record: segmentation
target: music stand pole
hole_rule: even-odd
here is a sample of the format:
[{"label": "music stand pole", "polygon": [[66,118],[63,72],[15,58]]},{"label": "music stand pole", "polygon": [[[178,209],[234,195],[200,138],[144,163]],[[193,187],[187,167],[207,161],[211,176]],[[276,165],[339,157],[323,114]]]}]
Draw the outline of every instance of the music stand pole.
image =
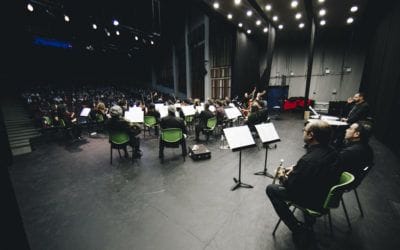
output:
[{"label": "music stand pole", "polygon": [[240,187],[247,188],[253,188],[253,186],[241,182],[241,148],[239,151],[239,174],[238,179],[239,177],[238,181],[236,178],[233,178],[233,179],[235,183],[235,184],[231,189],[231,191],[233,191],[238,188]]},{"label": "music stand pole", "polygon": [[272,174],[268,173],[267,166],[267,160],[269,144],[267,142],[265,145],[266,150],[265,153],[265,160],[264,169],[265,170],[254,173],[254,175],[262,175],[270,178],[274,178],[274,176]]}]

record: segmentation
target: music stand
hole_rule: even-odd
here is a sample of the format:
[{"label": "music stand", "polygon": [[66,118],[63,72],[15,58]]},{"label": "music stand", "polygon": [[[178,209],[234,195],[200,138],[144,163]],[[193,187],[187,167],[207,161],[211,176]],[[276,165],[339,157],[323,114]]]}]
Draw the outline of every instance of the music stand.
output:
[{"label": "music stand", "polygon": [[131,123],[143,123],[144,121],[144,112],[140,109],[134,109],[131,111],[127,112],[126,111],[124,116],[125,120],[126,120]]},{"label": "music stand", "polygon": [[231,188],[231,192],[238,188],[240,187],[247,188],[253,188],[253,186],[241,182],[241,157],[242,149],[248,148],[256,146],[255,142],[251,134],[249,127],[246,125],[244,126],[232,127],[223,129],[226,138],[229,146],[232,150],[233,152],[235,151],[239,151],[239,168],[238,179],[234,178],[233,179],[235,183],[235,185]]},{"label": "music stand", "polygon": [[259,124],[255,125],[257,132],[258,133],[261,140],[266,149],[265,154],[265,158],[264,169],[265,170],[254,173],[256,175],[262,175],[270,178],[274,178],[273,174],[268,173],[267,166],[267,158],[268,154],[269,144],[272,143],[280,141],[279,135],[277,133],[273,124],[274,123],[265,123],[263,124]]},{"label": "music stand", "polygon": [[224,110],[226,115],[228,119],[234,121],[232,120],[236,119],[242,115],[240,111],[235,107],[231,107],[233,108],[225,108]]}]

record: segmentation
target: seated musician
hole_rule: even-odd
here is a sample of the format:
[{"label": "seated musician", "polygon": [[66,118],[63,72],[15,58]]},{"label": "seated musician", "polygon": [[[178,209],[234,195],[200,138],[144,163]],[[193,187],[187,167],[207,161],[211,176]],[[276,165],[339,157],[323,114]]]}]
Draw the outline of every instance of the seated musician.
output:
[{"label": "seated musician", "polygon": [[62,106],[59,111],[60,115],[59,114],[59,119],[63,119],[67,128],[72,128],[72,134],[74,138],[74,139],[78,139],[80,140],[82,139],[81,136],[82,129],[78,122],[76,117],[75,112],[70,112],[67,106]]},{"label": "seated musician", "polygon": [[[182,130],[183,135],[184,135],[182,139],[179,143],[182,147],[182,153],[185,157],[187,154],[186,144],[186,140],[187,130],[184,121],[180,118],[176,117],[175,112],[176,111],[174,106],[170,105],[169,107],[168,105],[168,114],[167,116],[162,118],[160,122],[160,125],[161,129],[174,128],[178,128]],[[159,158],[163,158],[164,141],[160,140]]]},{"label": "seated musician", "polygon": [[224,121],[225,117],[225,115],[224,106],[221,100],[217,100],[216,103],[216,111],[217,123],[218,125],[222,125]]},{"label": "seated musician", "polygon": [[350,111],[349,112],[347,118],[342,118],[341,120],[346,122],[350,124],[357,122],[361,120],[365,120],[369,114],[369,106],[367,102],[365,101],[363,93],[359,92],[354,95],[353,100],[354,105]]},{"label": "seated musician", "polygon": [[149,107],[145,115],[147,116],[151,116],[155,117],[157,124],[156,122],[155,131],[155,135],[158,136],[159,134],[159,129],[160,117],[160,113],[155,109],[155,105],[154,103],[150,103]]},{"label": "seated musician", "polygon": [[256,130],[255,125],[259,124],[262,122],[260,118],[259,110],[259,106],[254,103],[251,107],[250,112],[251,113],[247,116],[247,120],[245,122],[246,125],[248,125],[251,132],[255,132]]},{"label": "seated musician", "polygon": [[198,114],[199,122],[195,127],[195,139],[197,143],[199,141],[199,137],[201,131],[202,133],[204,129],[207,128],[207,123],[208,119],[213,117],[215,116],[209,109],[210,105],[209,103],[205,103],[204,105],[204,109],[199,115]]},{"label": "seated musician", "polygon": [[[115,105],[110,108],[110,112],[111,118],[106,121],[105,126],[109,133],[112,133],[113,131],[117,132],[119,131],[124,132],[128,134],[130,139],[129,144],[132,148],[133,152],[132,153],[132,157],[135,158],[140,158],[142,154],[140,148],[140,139],[141,138],[137,137],[140,133],[140,128],[136,125],[130,125],[128,121],[127,121],[122,118],[123,110],[120,106],[116,105]],[[128,157],[128,153],[126,149],[127,148],[124,149],[125,153],[125,157]]]}]

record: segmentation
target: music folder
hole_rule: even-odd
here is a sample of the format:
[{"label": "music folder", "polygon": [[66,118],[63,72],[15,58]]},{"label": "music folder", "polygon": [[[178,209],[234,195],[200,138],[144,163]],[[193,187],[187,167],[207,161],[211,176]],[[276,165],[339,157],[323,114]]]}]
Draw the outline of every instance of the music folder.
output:
[{"label": "music folder", "polygon": [[185,116],[191,116],[195,115],[196,111],[197,110],[195,110],[193,105],[189,105],[187,106],[182,106],[181,108],[184,115]]},{"label": "music folder", "polygon": [[249,127],[246,125],[243,126],[233,127],[223,129],[225,136],[229,146],[232,150],[232,151],[236,151],[241,149],[250,147],[255,146],[255,142],[251,134]]},{"label": "music folder", "polygon": [[143,123],[144,121],[144,112],[142,110],[134,109],[134,110],[127,112],[125,112],[125,117],[124,115],[125,120],[126,120],[132,123]]},{"label": "music folder", "polygon": [[226,115],[229,120],[234,119],[242,115],[240,111],[235,107],[231,107],[233,108],[225,108],[224,110]]},{"label": "music folder", "polygon": [[262,123],[264,124],[259,124],[255,125],[255,127],[260,138],[263,144],[264,143],[272,143],[280,141],[280,138],[273,124],[274,123]]}]

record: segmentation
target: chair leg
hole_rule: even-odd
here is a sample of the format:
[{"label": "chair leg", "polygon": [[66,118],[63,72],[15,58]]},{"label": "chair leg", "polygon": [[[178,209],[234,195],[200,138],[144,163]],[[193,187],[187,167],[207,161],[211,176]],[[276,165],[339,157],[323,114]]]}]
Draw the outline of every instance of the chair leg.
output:
[{"label": "chair leg", "polygon": [[110,150],[110,163],[112,166],[112,151],[113,149],[111,145]]},{"label": "chair leg", "polygon": [[364,214],[362,209],[361,204],[359,200],[358,194],[355,188],[354,190],[355,194],[358,205],[361,215],[361,217],[364,217]]},{"label": "chair leg", "polygon": [[[279,219],[273,231],[272,235],[275,236],[276,231],[278,228],[282,220],[280,219]],[[296,208],[295,206],[292,210],[292,213],[294,213],[296,209]]]},{"label": "chair leg", "polygon": [[120,150],[120,148],[118,148],[119,157],[122,158]]},{"label": "chair leg", "polygon": [[345,215],[350,231],[352,230],[351,224],[348,216],[347,210],[345,206],[343,198],[341,198],[342,205],[344,210]]},{"label": "chair leg", "polygon": [[329,209],[328,214],[329,223],[330,231],[331,235],[333,236],[332,222],[330,210]]}]

